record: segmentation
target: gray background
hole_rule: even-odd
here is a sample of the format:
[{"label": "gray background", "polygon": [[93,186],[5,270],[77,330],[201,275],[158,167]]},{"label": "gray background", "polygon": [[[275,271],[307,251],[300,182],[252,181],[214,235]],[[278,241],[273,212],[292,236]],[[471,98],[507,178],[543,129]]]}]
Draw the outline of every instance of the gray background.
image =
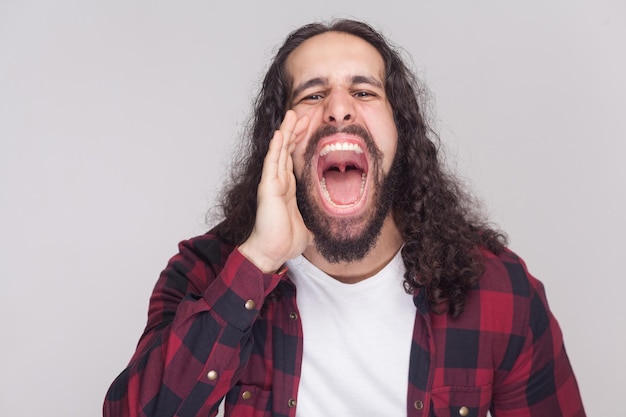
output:
[{"label": "gray background", "polygon": [[510,234],[512,248],[524,257],[532,273],[544,282],[552,308],[564,330],[566,345],[590,416],[624,415],[626,322],[624,297],[625,165],[626,55],[626,7],[623,1],[546,1],[504,2],[491,1],[405,2],[321,1],[306,3],[275,1],[252,2],[168,1],[0,0],[0,415],[28,416],[43,412],[55,416],[98,416],[107,387],[128,361],[145,323],[148,298],[159,273],[181,239],[205,232],[204,214],[214,201],[259,81],[275,48],[293,28],[312,20],[352,16],[372,22],[413,57],[413,66],[431,89],[435,123],[446,146],[448,165],[458,172],[484,202],[490,217]]}]

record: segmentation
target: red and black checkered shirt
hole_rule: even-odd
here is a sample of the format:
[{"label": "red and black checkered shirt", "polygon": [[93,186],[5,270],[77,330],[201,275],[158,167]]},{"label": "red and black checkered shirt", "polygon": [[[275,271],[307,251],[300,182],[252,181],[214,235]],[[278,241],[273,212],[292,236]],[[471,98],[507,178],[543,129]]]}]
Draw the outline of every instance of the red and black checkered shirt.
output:
[{"label": "red and black checkered shirt", "polygon": [[[105,398],[104,417],[146,416],[214,416],[225,397],[225,416],[295,416],[303,348],[303,335],[296,304],[295,289],[284,270],[276,274],[263,274],[234,248],[219,241],[212,232],[180,243],[178,254],[172,258],[158,280],[150,301],[147,327],[128,366],[112,384]],[[407,416],[486,416],[488,409],[494,417],[585,416],[576,381],[564,348],[560,329],[547,304],[542,284],[528,273],[522,260],[506,249],[499,256],[484,251],[486,271],[479,283],[468,292],[466,308],[459,318],[434,314],[429,310],[424,291],[414,293],[416,312],[407,386],[398,389],[407,389]]]}]

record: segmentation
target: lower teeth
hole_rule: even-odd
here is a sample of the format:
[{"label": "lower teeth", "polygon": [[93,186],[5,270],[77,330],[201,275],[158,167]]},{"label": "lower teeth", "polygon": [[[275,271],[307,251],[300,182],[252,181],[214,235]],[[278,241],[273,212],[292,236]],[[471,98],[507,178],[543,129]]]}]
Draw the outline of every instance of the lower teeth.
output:
[{"label": "lower teeth", "polygon": [[366,174],[362,172],[361,183],[359,193],[359,198],[353,203],[345,205],[338,204],[333,201],[326,187],[326,182],[325,177],[322,177],[320,184],[323,194],[327,201],[333,206],[338,208],[342,208],[352,206],[356,204],[360,199],[363,194],[365,188],[366,178]]}]

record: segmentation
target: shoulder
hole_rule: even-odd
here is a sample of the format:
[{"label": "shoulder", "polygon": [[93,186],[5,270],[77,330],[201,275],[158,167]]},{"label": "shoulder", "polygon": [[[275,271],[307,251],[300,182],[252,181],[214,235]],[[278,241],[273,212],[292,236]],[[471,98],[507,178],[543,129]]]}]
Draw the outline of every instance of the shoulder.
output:
[{"label": "shoulder", "polygon": [[534,291],[539,290],[543,291],[543,284],[537,279],[531,275],[523,259],[511,250],[507,248],[503,248],[500,253],[496,254],[486,249],[481,250],[485,271],[472,291],[484,292],[486,291],[507,294],[522,297],[531,297]]},{"label": "shoulder", "polygon": [[482,251],[485,270],[479,281],[468,291],[465,311],[461,314],[461,318],[479,320],[479,328],[509,335],[517,335],[521,337],[527,335],[529,330],[535,331],[548,324],[550,315],[543,284],[530,273],[523,259],[510,249],[504,248],[498,255],[486,250]]},{"label": "shoulder", "polygon": [[447,328],[451,326],[476,331],[486,331],[493,335],[500,334],[504,336],[517,335],[521,337],[527,334],[529,323],[538,320],[543,323],[549,314],[542,283],[530,274],[523,260],[515,253],[505,247],[500,253],[496,254],[485,249],[481,251],[485,270],[483,274],[477,283],[466,292],[466,302],[463,312],[456,318],[450,318],[447,314],[434,318],[435,327]]}]

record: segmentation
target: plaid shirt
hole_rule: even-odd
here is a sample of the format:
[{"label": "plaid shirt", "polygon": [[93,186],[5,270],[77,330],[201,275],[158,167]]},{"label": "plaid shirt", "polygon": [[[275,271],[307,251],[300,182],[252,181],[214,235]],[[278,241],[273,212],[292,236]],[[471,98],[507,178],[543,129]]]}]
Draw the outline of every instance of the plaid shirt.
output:
[{"label": "plaid shirt", "polygon": [[[146,416],[214,416],[225,396],[225,416],[295,416],[303,348],[303,335],[296,304],[295,289],[284,270],[276,274],[263,274],[233,247],[222,243],[212,233],[180,243],[179,254],[173,257],[159,279],[151,297],[147,325],[129,365],[112,384],[105,399],[104,417]],[[547,304],[542,284],[528,273],[522,260],[506,249],[498,256],[484,251],[486,271],[479,284],[469,291],[465,311],[457,319],[430,313],[424,291],[418,289],[414,296],[416,313],[408,379],[407,416],[486,416],[488,409],[494,417],[558,416],[585,416],[576,381],[564,348],[560,329]]]}]

